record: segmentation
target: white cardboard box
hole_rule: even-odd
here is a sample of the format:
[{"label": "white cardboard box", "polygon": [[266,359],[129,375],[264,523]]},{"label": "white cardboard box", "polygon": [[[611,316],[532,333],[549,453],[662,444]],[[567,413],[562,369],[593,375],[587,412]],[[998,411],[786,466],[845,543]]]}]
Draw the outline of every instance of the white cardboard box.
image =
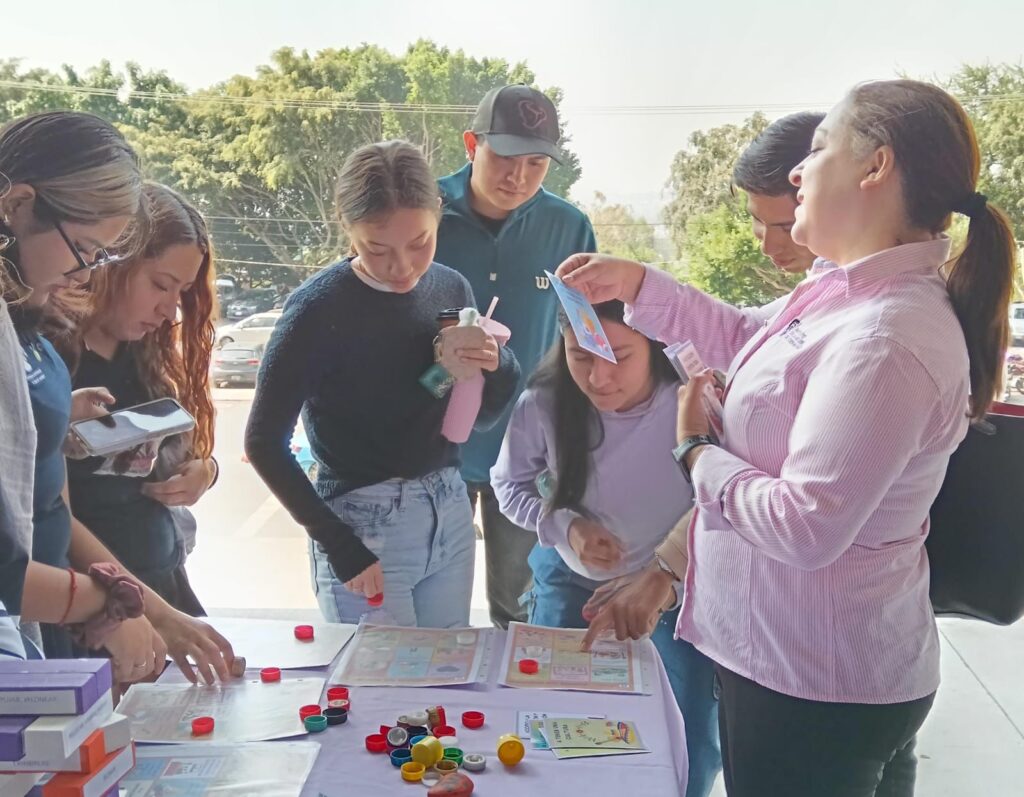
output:
[{"label": "white cardboard box", "polygon": [[33,722],[23,733],[25,758],[37,760],[44,759],[54,759],[63,760],[69,757],[80,747],[93,731],[97,730],[113,713],[113,693],[108,691],[84,714],[77,716],[68,716],[62,715],[41,717]]},{"label": "white cardboard box", "polygon": [[[0,762],[0,772],[17,773],[45,773],[66,772],[81,773],[85,767],[77,746],[68,757],[35,757],[27,755],[17,762]],[[131,744],[131,729],[129,717],[113,713],[97,728],[103,733],[105,755],[109,755]],[[0,797],[7,797],[1,793]]]}]

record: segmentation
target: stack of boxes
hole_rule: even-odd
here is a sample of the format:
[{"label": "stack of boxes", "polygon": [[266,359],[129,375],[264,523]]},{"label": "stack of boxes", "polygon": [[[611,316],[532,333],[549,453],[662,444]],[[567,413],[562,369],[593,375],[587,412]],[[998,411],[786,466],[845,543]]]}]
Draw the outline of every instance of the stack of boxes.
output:
[{"label": "stack of boxes", "polygon": [[104,797],[117,794],[119,781],[134,767],[134,752],[128,718],[113,712],[111,663],[105,659],[0,661],[0,797]]}]

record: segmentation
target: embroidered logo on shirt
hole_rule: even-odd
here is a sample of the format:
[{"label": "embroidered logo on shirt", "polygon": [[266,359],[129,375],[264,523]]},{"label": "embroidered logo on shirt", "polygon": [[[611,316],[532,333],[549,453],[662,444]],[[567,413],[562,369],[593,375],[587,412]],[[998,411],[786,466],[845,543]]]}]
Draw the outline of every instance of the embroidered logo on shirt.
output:
[{"label": "embroidered logo on shirt", "polygon": [[543,276],[535,276],[535,284],[537,289],[542,290],[546,290],[550,288],[550,281],[547,277]]},{"label": "embroidered logo on shirt", "polygon": [[795,348],[802,348],[806,340],[806,334],[801,328],[799,319],[793,319],[787,326],[780,335]]}]

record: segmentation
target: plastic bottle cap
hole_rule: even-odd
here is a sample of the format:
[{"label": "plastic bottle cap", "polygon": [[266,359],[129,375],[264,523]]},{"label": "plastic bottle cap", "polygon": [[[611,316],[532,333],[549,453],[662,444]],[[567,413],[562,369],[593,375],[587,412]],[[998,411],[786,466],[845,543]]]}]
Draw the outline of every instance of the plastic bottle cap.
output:
[{"label": "plastic bottle cap", "polygon": [[457,730],[451,726],[445,725],[438,725],[433,728],[433,735],[440,737],[457,735]]},{"label": "plastic bottle cap", "polygon": [[387,741],[385,736],[380,734],[371,734],[365,738],[365,746],[368,751],[374,753],[384,753],[387,749]]},{"label": "plastic bottle cap", "polygon": [[443,758],[454,761],[460,765],[463,761],[464,754],[463,750],[457,747],[452,747],[448,748],[445,748],[443,752]]},{"label": "plastic bottle cap", "polygon": [[438,771],[436,767],[428,769],[424,772],[422,779],[422,784],[429,789],[428,794],[429,795],[435,785],[441,780],[445,773]]},{"label": "plastic bottle cap", "polygon": [[350,695],[349,688],[345,686],[330,686],[327,691],[327,700],[337,700],[342,699],[346,700],[350,699]]},{"label": "plastic bottle cap", "polygon": [[410,737],[410,738],[418,736],[426,736],[430,734],[427,728],[423,726],[413,725],[409,725],[406,729]]},{"label": "plastic bottle cap", "polygon": [[376,608],[382,606],[384,601],[384,597],[383,593],[379,593],[372,596],[367,597],[367,604],[371,607]]},{"label": "plastic bottle cap", "polygon": [[518,666],[520,672],[524,674],[536,674],[539,670],[539,665],[538,661],[534,659],[524,658],[519,661]]},{"label": "plastic bottle cap", "polygon": [[244,677],[246,669],[246,661],[245,657],[235,656],[232,662],[230,670],[233,677],[238,678]]},{"label": "plastic bottle cap", "polygon": [[396,768],[400,768],[402,765],[411,761],[411,750],[408,748],[401,748],[393,750],[390,754],[390,758],[392,763]]},{"label": "plastic bottle cap", "polygon": [[321,715],[322,711],[320,706],[316,704],[303,705],[299,710],[299,717],[304,720],[306,717]]},{"label": "plastic bottle cap", "polygon": [[457,771],[459,767],[459,763],[457,761],[447,758],[445,758],[435,764],[435,770],[440,773],[447,774]]},{"label": "plastic bottle cap", "polygon": [[386,736],[390,730],[391,730],[392,726],[382,725],[379,728],[379,733]]},{"label": "plastic bottle cap", "polygon": [[417,782],[421,781],[426,770],[425,765],[414,761],[405,762],[401,767],[401,773],[404,780],[408,782]]},{"label": "plastic bottle cap", "polygon": [[399,727],[407,728],[412,724],[409,719],[407,715],[401,715],[397,718],[396,725]]},{"label": "plastic bottle cap", "polygon": [[294,635],[296,639],[303,641],[312,641],[314,638],[314,627],[311,625],[297,625],[294,629]]},{"label": "plastic bottle cap", "polygon": [[348,713],[347,709],[335,707],[330,707],[323,711],[323,715],[326,717],[328,725],[333,725],[344,724],[347,720]]},{"label": "plastic bottle cap", "polygon": [[476,753],[469,753],[464,755],[462,767],[469,771],[476,772],[483,771],[486,766],[486,758],[484,755]]},{"label": "plastic bottle cap", "polygon": [[191,727],[193,736],[200,736],[207,735],[213,732],[215,724],[214,717],[204,716],[192,719]]},{"label": "plastic bottle cap", "polygon": [[459,741],[457,737],[453,735],[446,735],[444,736],[438,737],[440,742],[444,748],[457,748],[459,744]]},{"label": "plastic bottle cap", "polygon": [[334,699],[328,701],[328,707],[333,708],[338,708],[345,709],[346,711],[350,710],[350,701],[347,699]]},{"label": "plastic bottle cap", "polygon": [[471,729],[477,729],[483,727],[485,720],[485,716],[482,712],[476,711],[465,711],[462,716],[462,723],[464,727]]},{"label": "plastic bottle cap", "polygon": [[500,761],[507,766],[515,766],[522,760],[525,755],[525,748],[522,742],[516,734],[505,734],[498,738],[497,754]]},{"label": "plastic bottle cap", "polygon": [[444,751],[439,741],[435,737],[427,736],[412,745],[412,759],[426,767],[432,766],[444,757]]},{"label": "plastic bottle cap", "polygon": [[410,725],[420,727],[427,728],[429,719],[428,715],[426,711],[419,711],[417,712],[411,712],[407,715]]},{"label": "plastic bottle cap", "polygon": [[279,682],[281,679],[281,672],[280,668],[274,667],[267,667],[260,670],[260,677],[262,682],[267,683]]},{"label": "plastic bottle cap", "polygon": [[328,727],[328,718],[320,714],[304,717],[304,724],[305,728],[308,732],[315,733],[323,732]]},{"label": "plastic bottle cap", "polygon": [[410,738],[408,732],[402,728],[393,728],[388,731],[386,736],[388,743],[391,747],[398,748],[402,747],[408,743]]},{"label": "plastic bottle cap", "polygon": [[429,737],[425,734],[421,734],[419,735],[411,736],[407,739],[410,746],[415,744]]}]

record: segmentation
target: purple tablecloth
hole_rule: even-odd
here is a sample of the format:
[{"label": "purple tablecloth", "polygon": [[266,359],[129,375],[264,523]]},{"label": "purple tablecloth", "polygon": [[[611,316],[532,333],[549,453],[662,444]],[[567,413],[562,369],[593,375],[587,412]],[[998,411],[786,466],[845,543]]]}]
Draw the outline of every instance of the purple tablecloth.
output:
[{"label": "purple tablecloth", "polygon": [[[581,692],[511,689],[497,685],[504,633],[496,630],[488,684],[445,688],[367,687],[351,689],[352,707],[348,723],[306,737],[321,744],[321,751],[301,797],[352,797],[356,795],[425,795],[424,787],[406,783],[386,755],[366,752],[363,739],[384,724],[393,724],[398,715],[439,704],[445,707],[449,723],[457,729],[461,747],[466,752],[479,752],[488,756],[487,769],[481,773],[467,773],[475,782],[474,796],[489,797],[550,794],[554,787],[567,797],[666,797],[686,792],[687,760],[682,719],[659,658],[654,654],[658,674],[651,686],[652,695],[615,695]],[[610,719],[634,721],[642,740],[652,752],[646,754],[558,761],[551,752],[531,750],[528,741],[526,758],[515,768],[507,769],[496,759],[496,741],[501,734],[514,732],[519,710],[605,715]],[[467,710],[479,710],[486,714],[486,725],[477,731],[461,727],[461,713]],[[324,670],[285,671],[284,677],[325,676]],[[180,674],[171,666],[160,681],[180,680]]]}]

